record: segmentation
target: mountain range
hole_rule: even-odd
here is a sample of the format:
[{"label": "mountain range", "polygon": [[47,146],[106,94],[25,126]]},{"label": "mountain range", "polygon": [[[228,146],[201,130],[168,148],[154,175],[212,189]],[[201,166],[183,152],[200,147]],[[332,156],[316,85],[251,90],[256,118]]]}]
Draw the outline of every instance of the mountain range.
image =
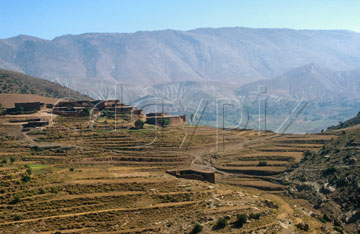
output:
[{"label": "mountain range", "polygon": [[345,72],[333,71],[329,69],[312,64],[310,64],[294,69],[280,76],[273,79],[261,80],[242,86],[234,91],[239,95],[246,95],[257,94],[260,88],[264,89],[263,92],[272,97],[285,98],[296,100],[315,100],[319,101],[330,100],[336,101],[340,97],[350,99],[358,99],[360,96],[360,69]]},{"label": "mountain range", "polygon": [[[351,117],[357,113],[356,107],[360,101],[360,33],[340,30],[302,30],[280,29],[226,28],[202,28],[187,31],[169,30],[129,33],[89,33],[78,35],[65,35],[49,40],[23,35],[0,40],[0,68],[16,71],[53,81],[96,99],[105,99],[120,98],[123,102],[135,104],[149,98],[164,98],[195,110],[200,100],[209,101],[212,108],[212,116],[215,109],[214,100],[225,98],[242,100],[243,97],[253,97],[265,96],[275,100],[281,100],[273,110],[274,121],[280,113],[285,115],[296,102],[304,99],[310,102],[305,120],[327,120],[307,127],[306,130],[317,130]],[[248,103],[249,109],[257,116],[258,102],[254,99]]]},{"label": "mountain range", "polygon": [[89,33],[78,35],[65,35],[49,40],[24,35],[0,40],[0,68],[16,71],[57,82],[88,94],[94,97],[99,96],[98,86],[113,87],[115,83],[121,83],[126,85],[149,86],[174,82],[190,81],[205,82],[225,82],[240,86],[255,81],[277,77],[292,69],[311,63],[336,71],[353,70],[359,68],[360,62],[360,34],[351,31],[270,29],[234,28],[202,28],[188,31],[167,30],[147,32],[125,33]]}]

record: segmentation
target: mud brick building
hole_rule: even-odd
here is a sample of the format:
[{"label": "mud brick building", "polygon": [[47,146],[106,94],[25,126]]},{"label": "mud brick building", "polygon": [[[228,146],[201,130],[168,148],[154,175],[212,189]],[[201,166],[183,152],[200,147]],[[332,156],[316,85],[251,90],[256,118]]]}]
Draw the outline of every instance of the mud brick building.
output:
[{"label": "mud brick building", "polygon": [[58,115],[67,117],[76,116],[83,116],[89,113],[87,112],[93,110],[92,114],[102,112],[103,114],[108,113],[116,114],[120,118],[125,116],[121,116],[126,114],[127,119],[132,120],[141,119],[146,120],[142,110],[139,110],[135,107],[128,105],[120,103],[120,100],[104,100],[106,101],[98,100],[94,101],[72,101],[60,102],[53,107],[53,113]]},{"label": "mud brick building", "polygon": [[44,103],[38,102],[28,102],[24,103],[15,103],[15,107],[6,109],[6,114],[28,114],[38,112],[38,111],[46,109],[46,105]]},{"label": "mud brick building", "polygon": [[150,113],[146,115],[146,122],[147,124],[158,125],[160,126],[163,120],[166,119],[168,120],[168,126],[177,126],[185,124],[187,121],[187,117],[186,115],[180,116],[173,116],[166,113]]}]

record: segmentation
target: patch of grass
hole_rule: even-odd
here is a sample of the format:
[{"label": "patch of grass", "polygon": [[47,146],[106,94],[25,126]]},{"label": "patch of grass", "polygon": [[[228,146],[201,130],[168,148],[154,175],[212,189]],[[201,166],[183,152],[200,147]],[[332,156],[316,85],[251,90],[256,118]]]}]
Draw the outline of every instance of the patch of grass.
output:
[{"label": "patch of grass", "polygon": [[40,164],[28,164],[28,168],[32,169],[33,170],[39,170],[49,168],[49,166]]}]

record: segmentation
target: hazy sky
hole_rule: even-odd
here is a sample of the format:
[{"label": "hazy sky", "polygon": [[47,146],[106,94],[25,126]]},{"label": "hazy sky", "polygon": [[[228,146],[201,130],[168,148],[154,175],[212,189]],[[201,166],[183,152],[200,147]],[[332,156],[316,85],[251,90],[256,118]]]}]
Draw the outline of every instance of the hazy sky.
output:
[{"label": "hazy sky", "polygon": [[360,32],[360,0],[96,0],[0,0],[0,38],[6,38],[22,34],[26,34],[48,39],[52,39],[57,36],[65,34],[78,34],[86,32],[130,32],[150,30],[172,29],[187,30],[202,27],[231,27],[235,26],[248,27],[311,29],[345,29]]}]

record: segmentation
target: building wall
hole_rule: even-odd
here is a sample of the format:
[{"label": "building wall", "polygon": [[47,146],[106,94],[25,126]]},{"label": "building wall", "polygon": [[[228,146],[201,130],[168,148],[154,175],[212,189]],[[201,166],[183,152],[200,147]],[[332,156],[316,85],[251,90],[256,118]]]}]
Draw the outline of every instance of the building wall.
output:
[{"label": "building wall", "polygon": [[15,103],[15,109],[20,110],[23,108],[24,111],[40,111],[41,109],[41,104],[42,104],[44,103],[36,102],[31,102],[27,103]]},{"label": "building wall", "polygon": [[184,118],[181,116],[147,116],[146,121],[147,124],[158,125],[160,126],[162,124],[160,124],[162,119],[168,119],[169,121],[168,127],[169,126],[179,126],[185,124]]}]

